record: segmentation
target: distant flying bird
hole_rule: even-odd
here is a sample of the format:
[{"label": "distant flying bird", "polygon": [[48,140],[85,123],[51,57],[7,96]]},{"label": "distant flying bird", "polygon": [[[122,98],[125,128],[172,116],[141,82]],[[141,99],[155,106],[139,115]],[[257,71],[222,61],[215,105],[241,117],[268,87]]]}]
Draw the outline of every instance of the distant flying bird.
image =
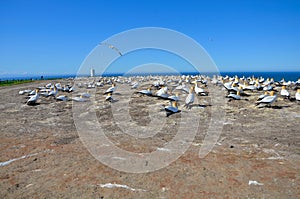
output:
[{"label": "distant flying bird", "polygon": [[120,56],[124,56],[123,55],[118,48],[110,44],[106,43],[100,43],[100,45],[105,45],[114,50],[117,51]]}]

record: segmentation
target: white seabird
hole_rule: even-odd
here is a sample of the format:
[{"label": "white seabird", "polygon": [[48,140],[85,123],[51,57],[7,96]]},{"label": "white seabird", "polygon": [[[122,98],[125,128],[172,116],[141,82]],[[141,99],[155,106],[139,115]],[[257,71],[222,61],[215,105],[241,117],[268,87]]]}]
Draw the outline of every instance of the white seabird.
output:
[{"label": "white seabird", "polygon": [[65,95],[61,95],[55,98],[57,99],[55,100],[60,101],[68,101],[68,97]]},{"label": "white seabird", "polygon": [[151,96],[152,94],[151,90],[150,89],[149,87],[147,90],[141,90],[136,93],[139,93],[145,95]]},{"label": "white seabird", "polygon": [[112,98],[112,94],[110,93],[108,93],[105,99],[105,101],[113,102],[115,100]]},{"label": "white seabird", "polygon": [[275,102],[276,98],[277,100],[277,95],[274,95],[274,91],[271,91],[270,96],[268,96],[257,102],[257,105],[261,104],[265,104],[270,105],[274,102]]},{"label": "white seabird", "polygon": [[236,100],[240,100],[241,98],[240,93],[238,90],[237,94],[230,93],[230,94],[225,97]]},{"label": "white seabird", "polygon": [[269,96],[267,90],[266,92],[258,97],[257,101],[261,100],[266,97]]},{"label": "white seabird", "polygon": [[114,82],[111,87],[106,90],[104,94],[113,93],[116,89]]},{"label": "white seabird", "polygon": [[282,88],[280,94],[282,96],[286,98],[289,98],[290,96],[289,92],[286,90],[286,86],[282,86]]},{"label": "white seabird", "polygon": [[168,97],[169,100],[174,101],[179,101],[179,96],[177,92],[175,95],[172,95]]},{"label": "white seabird", "polygon": [[36,89],[35,91],[35,95],[30,96],[30,97],[27,102],[27,105],[35,105],[36,104],[38,99],[39,99],[39,94],[38,93],[39,89]]},{"label": "white seabird", "polygon": [[299,101],[300,101],[300,89],[297,89],[297,91],[295,95],[296,100]]},{"label": "white seabird", "polygon": [[172,105],[166,106],[165,105],[165,110],[167,113],[167,117],[171,115],[172,114],[180,112],[179,108],[178,110],[177,102],[176,101],[172,101],[171,104]]},{"label": "white seabird", "polygon": [[196,81],[193,81],[195,82],[191,82],[195,84],[195,93],[198,95],[207,95],[207,92],[205,91],[203,91],[205,90],[199,87],[198,86]]},{"label": "white seabird", "polygon": [[195,99],[194,92],[194,88],[193,85],[190,89],[189,93],[185,101],[185,103],[184,107],[191,108],[190,105],[194,103],[194,97]]},{"label": "white seabird", "polygon": [[78,102],[84,102],[88,100],[87,98],[84,98],[81,96],[78,97],[78,96],[74,97],[73,96],[72,100]]}]

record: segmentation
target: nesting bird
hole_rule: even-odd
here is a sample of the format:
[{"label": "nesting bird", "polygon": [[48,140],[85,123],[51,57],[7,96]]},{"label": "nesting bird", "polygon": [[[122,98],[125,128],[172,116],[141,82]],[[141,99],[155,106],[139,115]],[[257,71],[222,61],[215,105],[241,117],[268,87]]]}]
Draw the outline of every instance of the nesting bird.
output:
[{"label": "nesting bird", "polygon": [[264,94],[260,95],[257,100],[257,101],[261,100],[266,97],[269,96],[267,91],[265,91]]},{"label": "nesting bird", "polygon": [[141,90],[136,93],[138,93],[144,95],[152,96],[152,93],[150,88],[147,88],[147,90]]},{"label": "nesting bird", "polygon": [[270,92],[270,96],[267,96],[261,100],[257,101],[257,105],[261,104],[265,104],[269,106],[274,102],[276,101],[277,97],[278,96],[273,94],[276,92],[272,91]]},{"label": "nesting bird", "polygon": [[171,104],[172,105],[166,106],[165,105],[165,109],[167,116],[167,117],[171,115],[172,114],[180,112],[180,110],[178,108],[177,102],[176,101],[172,101]]},{"label": "nesting bird", "polygon": [[237,94],[230,93],[230,94],[225,97],[235,100],[240,100],[241,98],[240,93],[238,90]]},{"label": "nesting bird", "polygon": [[112,93],[108,93],[105,99],[105,101],[113,102],[114,100],[112,97]]},{"label": "nesting bird", "polygon": [[114,82],[111,87],[106,90],[104,94],[113,93],[116,89]]},{"label": "nesting bird", "polygon": [[68,97],[65,95],[61,95],[55,98],[57,99],[55,100],[60,101],[65,101],[63,102],[68,101]]},{"label": "nesting bird", "polygon": [[285,85],[283,86],[282,87],[280,94],[281,96],[285,98],[289,98],[290,96],[289,92],[287,90]]},{"label": "nesting bird", "polygon": [[300,89],[297,89],[297,91],[295,95],[296,100],[299,101],[300,101]]}]

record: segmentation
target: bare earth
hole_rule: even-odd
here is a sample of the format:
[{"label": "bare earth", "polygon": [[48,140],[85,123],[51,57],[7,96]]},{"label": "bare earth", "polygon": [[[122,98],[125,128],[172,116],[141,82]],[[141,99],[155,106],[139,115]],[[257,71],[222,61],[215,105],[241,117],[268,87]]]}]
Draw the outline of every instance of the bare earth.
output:
[{"label": "bare earth", "polygon": [[[51,98],[41,98],[40,104],[36,106],[27,106],[25,96],[17,94],[19,90],[45,85],[52,81],[39,81],[39,82],[0,88],[0,166],[0,198],[300,198],[299,180],[300,172],[300,108],[299,103],[286,100],[279,97],[273,108],[255,108],[255,101],[259,93],[252,93],[248,101],[233,101],[227,102],[221,107],[225,114],[225,121],[221,136],[211,152],[205,158],[199,159],[198,153],[206,133],[210,116],[210,97],[198,97],[199,103],[206,106],[199,107],[195,106],[190,110],[179,107],[183,111],[191,111],[199,113],[200,121],[198,132],[191,146],[181,157],[163,169],[143,174],[136,174],[121,172],[104,165],[93,157],[82,143],[77,133],[72,116],[72,101],[64,102],[58,102]],[[170,141],[176,132],[176,125],[181,113],[175,114],[167,118],[168,125],[152,138],[138,140],[122,133],[111,116],[110,104],[104,100],[106,96],[98,95],[97,103],[97,115],[101,124],[107,130],[107,135],[118,147],[135,152],[150,152]],[[149,97],[141,97],[132,94],[130,113],[133,121],[143,125],[149,122],[147,107],[151,105],[157,113],[157,117],[166,117],[161,105],[167,102]],[[129,96],[115,95],[118,103]],[[105,91],[110,85],[106,85],[102,88],[97,88],[99,93]],[[219,89],[221,88],[210,84],[209,89]]]}]

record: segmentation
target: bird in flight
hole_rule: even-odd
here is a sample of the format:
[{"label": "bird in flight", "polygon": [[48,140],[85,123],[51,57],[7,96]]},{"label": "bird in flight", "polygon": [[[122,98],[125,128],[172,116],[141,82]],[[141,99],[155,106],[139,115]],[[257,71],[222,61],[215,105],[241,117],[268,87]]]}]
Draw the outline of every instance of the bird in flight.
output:
[{"label": "bird in flight", "polygon": [[109,47],[109,48],[114,50],[117,51],[120,56],[124,56],[123,55],[118,48],[110,44],[106,43],[100,43],[100,45],[105,45]]}]

